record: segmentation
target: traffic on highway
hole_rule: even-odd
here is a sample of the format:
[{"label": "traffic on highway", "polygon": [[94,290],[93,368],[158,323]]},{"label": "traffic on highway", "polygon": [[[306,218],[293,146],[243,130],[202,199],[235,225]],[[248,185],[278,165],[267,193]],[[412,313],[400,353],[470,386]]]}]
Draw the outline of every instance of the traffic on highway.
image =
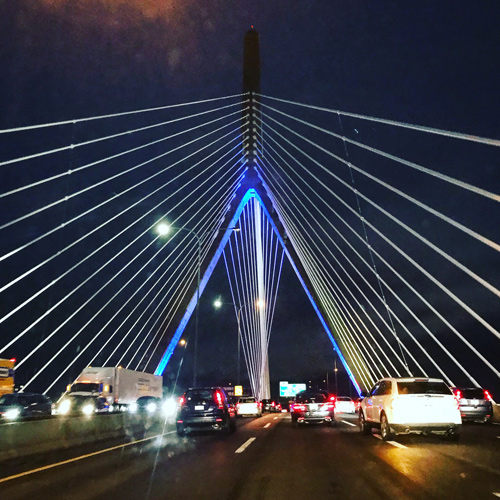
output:
[{"label": "traffic on highway", "polygon": [[[460,499],[500,497],[500,427],[496,408],[486,390],[451,389],[438,379],[381,379],[359,402],[347,397],[309,389],[298,392],[292,399],[257,401],[253,396],[229,397],[223,387],[205,387],[188,389],[177,399],[141,396],[126,409],[92,406],[87,399],[84,407],[72,401],[67,412],[60,409],[71,393],[60,400],[54,420],[108,419],[127,415],[135,420],[125,435],[86,443],[80,446],[62,446],[47,453],[34,453],[3,460],[0,475],[0,498],[23,499],[35,496],[41,499],[67,498],[76,499],[149,499],[172,498],[180,499],[355,498],[361,497],[415,499],[419,498]],[[16,394],[1,397],[2,427],[23,425],[21,413],[15,418],[4,407]]]}]

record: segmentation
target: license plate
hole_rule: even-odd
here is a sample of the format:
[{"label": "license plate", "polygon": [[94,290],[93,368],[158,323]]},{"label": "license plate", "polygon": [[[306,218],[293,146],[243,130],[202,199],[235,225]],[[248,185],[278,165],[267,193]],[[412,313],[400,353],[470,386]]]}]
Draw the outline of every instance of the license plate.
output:
[{"label": "license plate", "polygon": [[195,405],[194,409],[197,410],[204,410],[204,405]]},{"label": "license plate", "polygon": [[477,400],[472,400],[471,403],[472,405],[477,406],[479,403],[479,401]]},{"label": "license plate", "polygon": [[311,411],[315,411],[318,410],[318,404],[310,404],[310,409]]}]

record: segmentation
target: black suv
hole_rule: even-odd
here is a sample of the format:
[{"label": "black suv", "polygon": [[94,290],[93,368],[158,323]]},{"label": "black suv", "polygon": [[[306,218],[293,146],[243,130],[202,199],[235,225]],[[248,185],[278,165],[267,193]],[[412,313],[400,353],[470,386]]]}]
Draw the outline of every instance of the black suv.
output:
[{"label": "black suv", "polygon": [[11,394],[7,394],[0,397],[0,418],[7,420],[15,420],[19,418],[28,418],[50,416],[52,412],[52,402],[48,397],[42,394],[26,393],[15,393]]},{"label": "black suv", "polygon": [[482,422],[487,424],[491,424],[493,416],[492,398],[488,391],[481,388],[475,387],[473,388],[452,388],[455,396],[459,402],[460,410],[462,421]]},{"label": "black suv", "polygon": [[315,392],[303,391],[296,394],[295,402],[290,405],[292,423],[293,427],[303,423],[310,423],[315,422],[320,423],[324,423],[331,426],[336,424],[335,419],[335,397],[331,397],[325,392],[319,391]]},{"label": "black suv", "polygon": [[182,437],[192,430],[206,430],[221,431],[227,433],[234,431],[236,427],[236,416],[234,406],[228,403],[227,397],[223,389],[219,387],[211,387],[207,388],[189,388],[180,399],[176,422],[177,434]]}]

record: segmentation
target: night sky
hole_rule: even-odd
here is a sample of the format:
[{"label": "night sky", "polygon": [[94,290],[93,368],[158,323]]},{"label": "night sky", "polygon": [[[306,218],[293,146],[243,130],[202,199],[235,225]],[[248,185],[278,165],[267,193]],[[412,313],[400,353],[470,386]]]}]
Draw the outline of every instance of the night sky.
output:
[{"label": "night sky", "polygon": [[[499,4],[489,1],[350,2],[344,1],[232,0],[0,0],[0,128],[5,128],[236,94],[242,89],[243,34],[253,25],[260,35],[263,94],[331,108],[493,138],[500,138]],[[277,381],[303,382],[323,379],[328,370],[333,381],[334,352],[290,265],[285,262],[270,346],[270,368],[274,394]],[[221,261],[205,291],[200,308],[200,379],[226,385],[236,381],[236,319],[230,306],[215,312],[210,304],[217,295],[231,300],[224,267]],[[453,165],[453,176],[466,179],[481,158],[472,156],[469,162]],[[178,385],[189,384],[192,356],[187,351]],[[495,184],[487,187],[498,193],[498,153],[488,173]],[[339,363],[339,392],[350,393],[346,375]],[[182,353],[176,351],[166,375],[173,378]],[[428,153],[430,163],[448,162],[448,158]],[[484,272],[498,276],[498,258],[494,267]],[[499,326],[498,301],[492,319]],[[479,230],[483,216],[479,212],[475,228]],[[498,394],[499,381],[491,381]],[[194,328],[191,321],[186,334]]]}]

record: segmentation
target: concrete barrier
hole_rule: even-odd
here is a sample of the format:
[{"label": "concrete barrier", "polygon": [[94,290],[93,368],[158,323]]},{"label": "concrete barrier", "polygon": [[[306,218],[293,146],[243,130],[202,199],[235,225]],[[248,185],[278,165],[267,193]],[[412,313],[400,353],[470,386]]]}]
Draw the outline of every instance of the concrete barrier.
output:
[{"label": "concrete barrier", "polygon": [[108,439],[124,437],[135,438],[145,436],[149,431],[158,430],[160,422],[156,419],[150,419],[137,415],[130,415],[126,413],[121,414],[101,415],[95,415],[91,417],[57,417],[44,420],[12,422],[0,426],[0,461],[12,458],[16,458],[34,454],[57,450]]}]

